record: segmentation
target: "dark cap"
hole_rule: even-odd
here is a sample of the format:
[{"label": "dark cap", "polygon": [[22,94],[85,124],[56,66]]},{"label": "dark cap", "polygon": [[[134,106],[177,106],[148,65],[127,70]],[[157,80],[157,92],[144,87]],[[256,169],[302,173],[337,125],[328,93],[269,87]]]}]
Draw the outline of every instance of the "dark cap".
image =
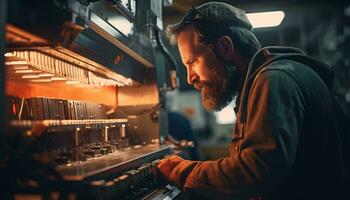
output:
[{"label": "dark cap", "polygon": [[218,2],[209,2],[199,6],[190,8],[183,17],[181,21],[175,24],[168,27],[171,32],[181,29],[183,27],[196,21],[203,20],[215,23],[224,23],[233,26],[245,28],[249,30],[253,28],[244,11],[240,9],[226,3]]}]

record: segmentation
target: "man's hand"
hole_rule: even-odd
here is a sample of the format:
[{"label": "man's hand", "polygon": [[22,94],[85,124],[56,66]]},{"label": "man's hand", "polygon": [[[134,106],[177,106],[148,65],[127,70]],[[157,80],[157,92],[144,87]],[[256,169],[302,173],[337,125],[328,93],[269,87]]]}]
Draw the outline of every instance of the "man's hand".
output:
[{"label": "man's hand", "polygon": [[202,161],[194,161],[186,160],[178,156],[174,155],[170,156],[170,157],[160,160],[157,167],[157,171],[159,172],[160,176],[171,182],[175,183],[182,190],[185,185],[189,174],[197,164],[198,164]]},{"label": "man's hand", "polygon": [[173,169],[182,161],[185,160],[180,157],[175,155],[173,155],[169,157],[164,159],[160,160],[157,167],[159,172],[160,172],[161,176],[168,180],[169,181],[175,182],[175,180],[173,180],[177,177],[173,177],[171,176],[175,176],[171,174]]}]

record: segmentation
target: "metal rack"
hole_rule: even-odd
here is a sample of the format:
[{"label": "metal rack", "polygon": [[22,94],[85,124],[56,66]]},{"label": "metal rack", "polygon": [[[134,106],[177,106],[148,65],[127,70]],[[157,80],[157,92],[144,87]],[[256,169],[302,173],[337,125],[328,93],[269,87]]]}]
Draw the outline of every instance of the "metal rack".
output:
[{"label": "metal rack", "polygon": [[43,83],[48,82],[65,82],[69,84],[84,84],[96,86],[132,86],[133,82],[131,79],[112,72],[105,67],[88,59],[78,55],[71,51],[59,47],[55,49],[48,47],[33,47],[31,48],[25,48],[11,49],[5,53],[5,62],[7,74],[10,79],[18,80],[21,79],[27,80],[31,82],[39,82]]}]

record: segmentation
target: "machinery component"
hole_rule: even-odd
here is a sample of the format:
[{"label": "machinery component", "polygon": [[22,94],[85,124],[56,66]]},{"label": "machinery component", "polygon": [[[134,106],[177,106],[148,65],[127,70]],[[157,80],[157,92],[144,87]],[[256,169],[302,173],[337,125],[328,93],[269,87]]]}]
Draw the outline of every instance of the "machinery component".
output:
[{"label": "machinery component", "polygon": [[154,28],[154,36],[157,46],[161,51],[168,61],[170,63],[171,69],[169,72],[169,76],[171,81],[171,89],[174,89],[179,87],[179,79],[177,74],[178,68],[175,58],[171,55],[165,46],[162,40],[161,32],[156,28]]},{"label": "machinery component", "polygon": [[66,49],[60,48],[53,49],[49,47],[34,47],[34,48],[10,50],[5,54],[8,78],[16,80],[19,79],[27,80],[31,82],[46,82],[63,81],[69,84],[79,83],[93,85],[101,86],[108,85],[129,86],[133,85],[132,80],[115,73],[110,72],[103,66],[88,59],[82,57]]},{"label": "machinery component", "polygon": [[[167,129],[163,116],[166,112],[163,97],[167,90],[162,81],[169,79],[156,71],[165,70],[163,57],[172,60],[161,40],[161,34],[157,28],[155,52],[147,27],[162,26],[162,5],[160,0],[145,1],[125,0],[68,0],[66,8],[65,2],[49,1],[42,0],[45,9],[55,9],[44,13],[60,14],[69,12],[68,16],[72,16],[72,21],[68,22],[62,19],[59,25],[63,24],[61,31],[57,34],[57,24],[51,23],[51,29],[27,23],[37,35],[21,29],[22,21],[16,23],[17,15],[12,18],[11,23],[6,26],[6,49],[2,54],[5,58],[4,64],[6,87],[5,91],[6,95],[5,112],[8,116],[6,140],[5,144],[10,147],[0,168],[7,175],[4,179],[11,194],[4,196],[11,198],[16,195],[35,195],[45,198],[53,196],[63,199],[133,199],[174,198],[179,194],[179,190],[154,176],[158,160],[173,153],[171,145],[163,144],[163,136]],[[35,4],[24,4],[32,7],[34,18],[40,22],[40,8],[34,10]],[[123,22],[127,22],[128,30],[123,30]],[[50,38],[50,36],[59,34],[60,38]],[[17,9],[15,3],[9,9]],[[143,10],[142,4],[149,4]]]}]

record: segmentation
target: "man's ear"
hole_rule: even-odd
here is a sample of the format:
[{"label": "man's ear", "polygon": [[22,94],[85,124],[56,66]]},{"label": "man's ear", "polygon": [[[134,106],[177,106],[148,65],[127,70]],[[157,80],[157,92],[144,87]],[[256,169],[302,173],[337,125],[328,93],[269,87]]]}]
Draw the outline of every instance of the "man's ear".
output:
[{"label": "man's ear", "polygon": [[234,47],[233,42],[230,37],[229,37],[225,35],[219,38],[217,43],[216,44],[216,50],[224,59],[229,60],[232,58],[234,51]]}]

